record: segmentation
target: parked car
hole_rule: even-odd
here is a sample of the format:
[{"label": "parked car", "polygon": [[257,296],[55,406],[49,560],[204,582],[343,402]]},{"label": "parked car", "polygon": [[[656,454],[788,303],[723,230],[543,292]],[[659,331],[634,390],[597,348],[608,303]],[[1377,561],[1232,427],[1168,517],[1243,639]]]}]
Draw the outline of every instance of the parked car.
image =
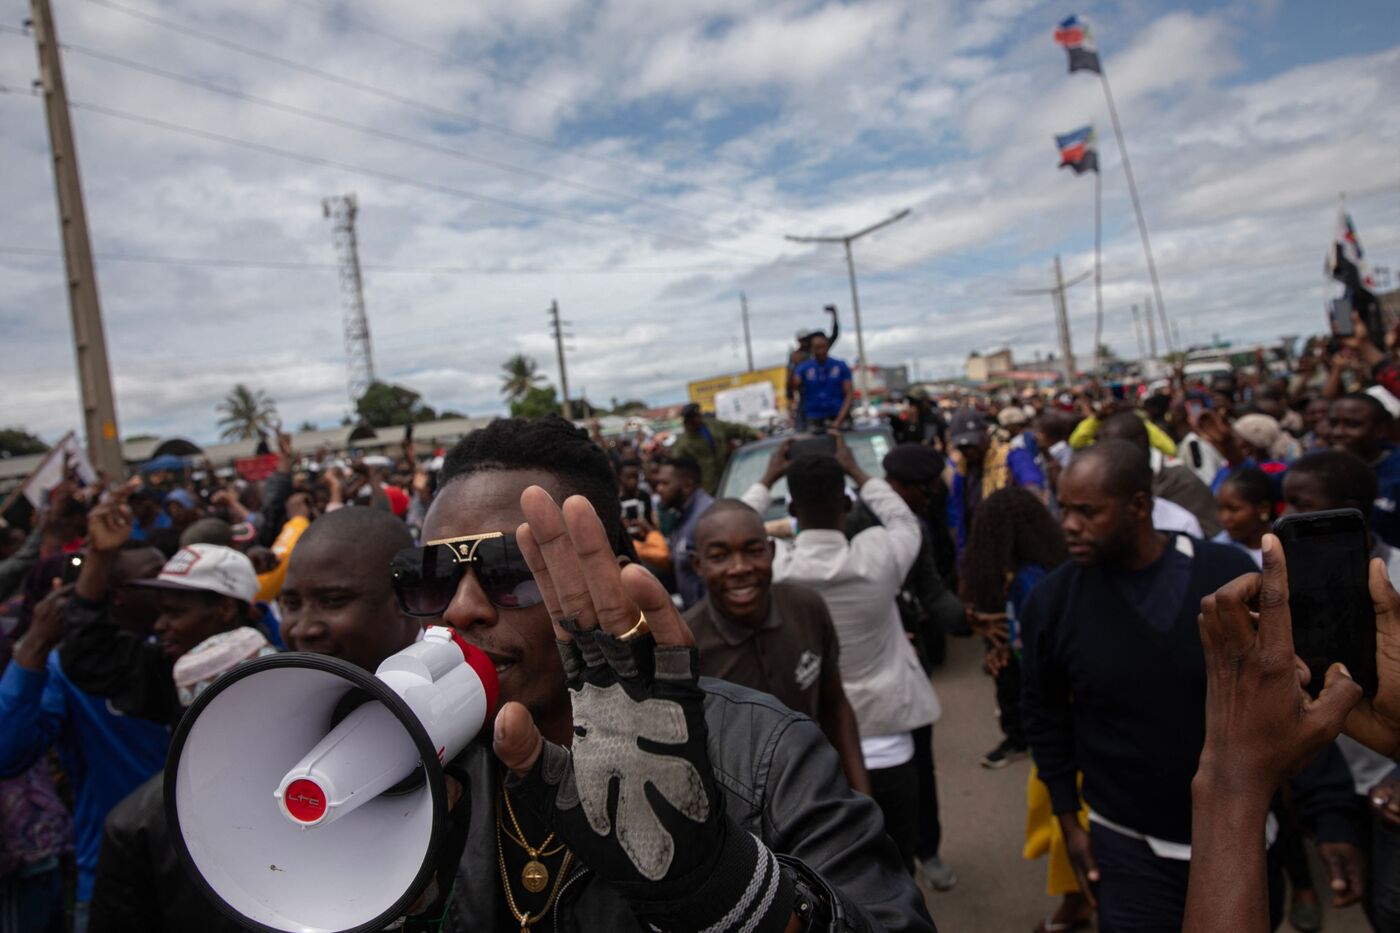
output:
[{"label": "parked car", "polygon": [[[717,498],[740,498],[756,482],[761,479],[776,447],[793,435],[784,435],[765,438],[746,444],[731,455],[720,483]],[[870,476],[884,478],[883,458],[895,445],[892,430],[884,424],[876,426],[860,427],[842,433],[845,440],[859,464]],[[767,521],[788,517],[788,493],[786,479],[782,478],[770,489],[770,503],[762,518]]]}]

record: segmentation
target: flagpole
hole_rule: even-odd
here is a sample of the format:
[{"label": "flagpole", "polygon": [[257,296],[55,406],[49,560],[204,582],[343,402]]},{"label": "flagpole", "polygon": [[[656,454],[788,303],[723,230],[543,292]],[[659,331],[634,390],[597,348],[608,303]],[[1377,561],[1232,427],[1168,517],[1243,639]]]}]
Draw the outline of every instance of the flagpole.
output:
[{"label": "flagpole", "polygon": [[[1149,236],[1129,159],[1123,134],[1107,77],[1100,57],[1099,72],[1107,104],[1120,152],[1132,202],[1144,248],[1147,265],[1154,292],[1154,296],[1165,327],[1166,321],[1165,307],[1150,245]],[[1168,330],[1166,338],[1169,350],[1174,350]]]},{"label": "flagpole", "polygon": [[1102,362],[1100,352],[1102,344],[1103,312],[1101,281],[1101,184],[1102,174],[1096,165],[1095,174],[1095,266],[1094,270],[1096,309],[1096,314],[1093,359],[1095,375],[1098,375]]}]

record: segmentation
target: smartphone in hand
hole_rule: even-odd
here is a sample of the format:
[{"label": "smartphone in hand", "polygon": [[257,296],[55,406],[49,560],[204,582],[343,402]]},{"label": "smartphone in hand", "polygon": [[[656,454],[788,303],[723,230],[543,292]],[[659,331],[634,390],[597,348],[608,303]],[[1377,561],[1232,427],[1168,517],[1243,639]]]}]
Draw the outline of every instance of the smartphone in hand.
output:
[{"label": "smartphone in hand", "polygon": [[1341,661],[1368,697],[1377,691],[1375,610],[1368,587],[1369,539],[1364,519],[1357,509],[1343,509],[1283,516],[1274,529],[1283,546],[1288,575],[1289,599],[1295,653],[1308,667],[1312,676],[1307,690],[1315,698],[1321,691],[1328,666]]},{"label": "smartphone in hand", "polygon": [[789,457],[794,460],[804,456],[834,457],[836,453],[836,438],[828,433],[814,436],[805,436],[797,438],[792,444],[789,451]]},{"label": "smartphone in hand", "polygon": [[1352,316],[1353,307],[1351,300],[1345,296],[1329,301],[1328,306],[1328,316],[1332,334],[1337,337],[1352,337],[1356,333]]}]

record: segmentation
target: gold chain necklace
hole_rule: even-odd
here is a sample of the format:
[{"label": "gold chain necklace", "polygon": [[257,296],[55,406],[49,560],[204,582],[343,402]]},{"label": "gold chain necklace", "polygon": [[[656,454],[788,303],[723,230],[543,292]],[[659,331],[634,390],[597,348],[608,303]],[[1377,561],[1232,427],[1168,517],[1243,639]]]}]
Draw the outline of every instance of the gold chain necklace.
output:
[{"label": "gold chain necklace", "polygon": [[[553,849],[547,849],[554,836],[553,831],[546,837],[538,848],[530,845],[525,839],[523,831],[514,812],[508,796],[503,786],[500,791],[500,796],[516,834],[512,837],[508,831],[505,835],[526,851],[529,859],[522,870],[521,877],[522,886],[531,893],[537,894],[543,891],[549,882],[549,871],[540,859],[557,854],[565,848],[562,842]],[[498,807],[496,822],[500,823],[500,808]]]},{"label": "gold chain necklace", "polygon": [[[504,891],[508,907],[514,919],[520,923],[521,933],[525,933],[533,926],[545,918],[553,907],[573,859],[573,853],[567,851],[552,889],[543,907],[538,914],[532,916],[518,908],[514,899],[508,870],[506,864],[502,839],[503,831],[503,823],[498,809],[496,820],[496,830],[498,850],[498,862]],[[534,894],[543,889],[548,879],[548,872],[542,864],[532,860],[522,873],[522,884]],[[530,887],[530,865],[537,865],[544,874],[537,882],[538,889]],[[557,851],[564,848],[562,843]],[[516,822],[512,813],[512,822]]]}]

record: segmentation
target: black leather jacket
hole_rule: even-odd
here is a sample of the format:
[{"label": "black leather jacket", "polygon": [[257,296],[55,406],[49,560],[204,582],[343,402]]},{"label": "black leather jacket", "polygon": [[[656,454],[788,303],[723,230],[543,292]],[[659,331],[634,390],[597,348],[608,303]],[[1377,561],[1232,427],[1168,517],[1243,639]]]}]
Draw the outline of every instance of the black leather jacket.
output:
[{"label": "black leather jacket", "polygon": [[170,838],[163,802],[163,771],[142,784],[109,813],[105,826],[90,909],[89,933],[176,933],[180,931],[199,931],[203,933],[238,933],[246,928],[223,915],[187,875]]},{"label": "black leather jacket", "polygon": [[[786,708],[771,696],[721,681],[703,677],[709,758],[726,800],[727,813],[742,827],[753,833],[813,888],[832,900],[836,920],[824,928],[834,931],[936,933],[920,894],[884,831],[882,815],[872,800],[849,790],[836,754],[815,722]],[[459,930],[500,930],[506,909],[498,870],[495,805],[500,766],[484,747],[473,746],[460,761],[470,775],[471,826],[456,881],[450,927]],[[575,869],[560,890],[553,918],[535,928],[539,931],[641,931],[621,896],[584,866]]]}]

